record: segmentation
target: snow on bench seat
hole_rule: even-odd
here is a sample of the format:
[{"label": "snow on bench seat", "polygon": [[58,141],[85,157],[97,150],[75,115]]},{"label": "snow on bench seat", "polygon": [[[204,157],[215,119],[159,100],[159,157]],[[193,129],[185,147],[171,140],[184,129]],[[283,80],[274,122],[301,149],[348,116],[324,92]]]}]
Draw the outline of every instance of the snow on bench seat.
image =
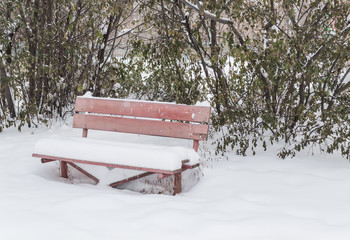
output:
[{"label": "snow on bench seat", "polygon": [[121,142],[115,142],[100,140],[85,138],[72,138],[52,137],[39,140],[36,144],[34,153],[43,155],[81,160],[104,163],[111,164],[115,164],[136,167],[148,168],[173,171],[181,169],[183,160],[189,160],[188,165],[193,165],[199,163],[199,156],[197,152],[189,148],[178,146],[174,147],[155,145],[133,143]]}]

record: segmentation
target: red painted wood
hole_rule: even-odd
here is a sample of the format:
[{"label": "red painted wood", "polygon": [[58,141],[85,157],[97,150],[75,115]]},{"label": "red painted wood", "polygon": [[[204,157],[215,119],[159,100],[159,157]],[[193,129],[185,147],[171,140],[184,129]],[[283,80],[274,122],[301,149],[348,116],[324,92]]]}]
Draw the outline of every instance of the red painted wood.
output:
[{"label": "red painted wood", "polygon": [[191,165],[184,165],[182,166],[183,170],[192,169],[200,166],[200,165],[198,162],[197,164]]},{"label": "red painted wood", "polygon": [[157,177],[158,179],[162,179],[170,176],[172,175],[167,174],[159,173]]},{"label": "red painted wood", "polygon": [[83,130],[82,137],[87,138],[88,133],[88,129],[84,128]]},{"label": "red painted wood", "polygon": [[179,193],[181,193],[182,189],[181,182],[181,172],[179,173],[174,174],[174,189],[173,194],[174,196]]},{"label": "red painted wood", "polygon": [[63,178],[68,178],[68,173],[67,162],[61,160],[60,162],[60,166],[61,176]]},{"label": "red painted wood", "polygon": [[122,184],[138,179],[144,177],[154,174],[153,172],[145,172],[147,173],[143,173],[129,178],[123,179],[125,180],[118,181],[110,184],[110,185],[108,186],[115,187]]},{"label": "red painted wood", "polygon": [[38,154],[34,154],[31,156],[35,157],[42,158],[50,160],[57,160],[61,161],[68,162],[78,163],[95,165],[100,166],[104,166],[112,168],[120,168],[136,170],[151,172],[158,173],[171,174],[171,175],[182,171],[179,169],[174,171],[158,169],[147,168],[130,166],[124,165],[114,164],[97,162],[81,160],[67,158],[52,156]]},{"label": "red painted wood", "polygon": [[194,140],[193,144],[193,148],[197,153],[198,151],[199,145],[199,141],[198,140]]},{"label": "red painted wood", "polygon": [[185,164],[190,162],[190,160],[182,160],[182,165],[186,165]]},{"label": "red painted wood", "polygon": [[94,176],[83,169],[75,164],[71,162],[68,162],[68,164],[76,169],[88,177],[94,180],[96,183],[97,184],[99,183],[99,179]]},{"label": "red painted wood", "polygon": [[165,119],[208,123],[210,116],[210,107],[200,106],[183,105],[175,104],[158,103],[147,101],[132,101],[117,99],[106,99],[90,98],[78,97],[76,101],[75,108],[75,112],[84,112],[106,114],[151,118]]},{"label": "red painted wood", "polygon": [[159,136],[199,140],[206,140],[208,131],[208,125],[195,124],[163,121],[151,120],[128,118],[105,116],[98,115],[78,114],[74,114],[73,128],[80,128],[109,131],[129,133]]},{"label": "red painted wood", "polygon": [[42,164],[43,163],[46,163],[55,161],[57,160],[55,160],[41,159]]}]

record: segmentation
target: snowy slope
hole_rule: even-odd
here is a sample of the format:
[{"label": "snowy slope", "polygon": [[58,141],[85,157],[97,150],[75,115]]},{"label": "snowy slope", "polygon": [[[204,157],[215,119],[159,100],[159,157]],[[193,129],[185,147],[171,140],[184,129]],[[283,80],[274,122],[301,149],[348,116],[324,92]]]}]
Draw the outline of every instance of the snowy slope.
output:
[{"label": "snowy slope", "polygon": [[[27,130],[19,134],[15,129],[9,129],[0,135],[0,240],[34,240],[83,239],[87,240],[144,239],[255,239],[263,240],[314,239],[321,240],[325,239],[340,240],[350,239],[350,170],[348,161],[336,156],[310,156],[306,153],[294,159],[282,160],[275,157],[276,152],[272,150],[254,157],[240,157],[231,154],[228,161],[224,160],[205,163],[207,167],[203,169],[204,176],[192,189],[174,197],[169,195],[143,194],[127,190],[110,189],[102,184],[96,186],[77,182],[72,184],[58,177],[57,163],[41,164],[39,160],[31,157],[35,142],[39,139],[55,135],[75,137],[81,134],[80,130],[74,130],[67,126],[49,129]],[[111,136],[97,135],[95,137],[108,138]]]}]

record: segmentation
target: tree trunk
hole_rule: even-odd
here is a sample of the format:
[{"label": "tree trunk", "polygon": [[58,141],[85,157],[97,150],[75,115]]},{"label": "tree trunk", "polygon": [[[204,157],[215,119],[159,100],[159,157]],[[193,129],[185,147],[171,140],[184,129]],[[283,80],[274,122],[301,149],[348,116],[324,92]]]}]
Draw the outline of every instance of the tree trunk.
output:
[{"label": "tree trunk", "polygon": [[0,65],[0,72],[1,84],[1,88],[6,100],[6,105],[10,113],[11,118],[15,118],[16,116],[16,114],[14,104],[11,93],[10,88],[8,84],[8,79],[5,68],[3,65]]},{"label": "tree trunk", "polygon": [[103,66],[105,62],[105,53],[107,46],[108,41],[111,33],[114,27],[115,19],[115,14],[113,14],[109,17],[109,21],[107,31],[103,36],[103,46],[99,49],[98,54],[98,66],[97,66],[94,78],[94,90],[93,94],[94,96],[99,97],[101,92],[102,83],[101,82],[101,76],[100,76],[103,69]]},{"label": "tree trunk", "polygon": [[[13,100],[9,85],[9,80],[6,71],[5,66],[1,64],[0,67],[0,79],[1,77],[0,86],[1,88],[6,100],[6,105],[10,113],[11,118],[15,118],[16,114]],[[8,35],[8,39],[9,41],[6,48],[6,63],[10,65],[12,61],[11,57],[12,51],[12,44],[14,33],[10,32]],[[11,17],[11,2],[8,2],[7,5],[6,17],[8,21]]]},{"label": "tree trunk", "polygon": [[36,83],[35,79],[36,73],[36,64],[37,60],[36,53],[37,55],[38,33],[38,27],[37,27],[39,16],[39,12],[38,14],[39,8],[39,0],[35,0],[33,10],[34,8],[33,18],[31,24],[32,29],[32,33],[30,36],[26,36],[28,37],[29,47],[29,51],[31,55],[31,63],[29,71],[29,102],[32,106],[36,103],[35,94]]}]

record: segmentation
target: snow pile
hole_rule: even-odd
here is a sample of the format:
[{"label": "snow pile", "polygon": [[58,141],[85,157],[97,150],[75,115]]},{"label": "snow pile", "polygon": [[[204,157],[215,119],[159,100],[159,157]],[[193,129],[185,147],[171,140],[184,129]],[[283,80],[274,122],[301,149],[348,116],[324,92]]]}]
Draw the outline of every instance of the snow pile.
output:
[{"label": "snow pile", "polygon": [[[39,160],[31,157],[36,141],[55,135],[70,138],[82,135],[80,130],[66,126],[58,128],[29,130],[19,133],[13,128],[0,134],[0,240],[57,240],[61,239],[74,240],[156,239],[209,240],[214,239],[287,240],[348,240],[350,235],[350,173],[349,162],[338,155],[298,155],[296,159],[281,160],[276,157],[277,149],[270,148],[269,152],[258,153],[256,157],[241,157],[229,155],[229,161],[208,162],[204,163],[211,167],[203,169],[203,176],[198,184],[190,190],[176,196],[152,194],[143,194],[126,190],[113,189],[105,186],[70,182],[58,176],[58,162],[41,164]],[[130,134],[117,136],[103,132],[89,131],[89,137],[96,139],[105,139],[112,140],[121,136],[125,143],[131,141]],[[173,142],[166,139],[143,138],[142,143],[174,146]],[[140,183],[146,184],[146,180],[140,178]],[[210,145],[206,152],[213,151]]]},{"label": "snow pile", "polygon": [[177,147],[171,146],[171,147],[156,145],[134,143],[116,142],[99,140],[88,138],[73,138],[53,137],[39,140],[36,145],[34,153],[50,156],[97,162],[147,168],[173,171],[181,168],[183,160],[189,160],[189,165],[193,165],[199,163],[199,155],[192,149],[179,146]]}]

